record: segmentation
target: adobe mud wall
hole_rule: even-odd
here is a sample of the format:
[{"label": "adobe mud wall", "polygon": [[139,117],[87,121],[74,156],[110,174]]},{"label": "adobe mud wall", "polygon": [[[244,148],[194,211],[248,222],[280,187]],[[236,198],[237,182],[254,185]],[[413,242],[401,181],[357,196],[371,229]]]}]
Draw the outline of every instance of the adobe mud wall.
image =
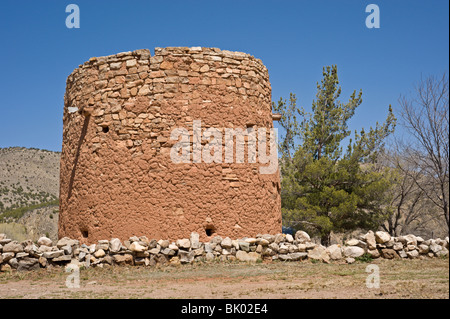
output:
[{"label": "adobe mud wall", "polygon": [[271,93],[268,71],[261,61],[247,54],[216,49],[195,47],[191,48],[155,48],[155,56],[151,57],[149,50],[140,50],[91,59],[73,71],[67,80],[63,121],[63,142],[61,160],[59,238],[65,236],[87,242],[114,237],[124,240],[137,233],[144,234],[150,238],[173,239],[187,237],[193,232],[199,233],[202,241],[217,235],[237,238],[256,233],[281,233],[281,208],[279,171],[269,174],[259,174],[261,163],[249,163],[247,157],[244,163],[173,163],[169,152],[176,142],[170,138],[173,129],[179,127],[193,131],[193,121],[200,120],[202,128],[272,128]]}]

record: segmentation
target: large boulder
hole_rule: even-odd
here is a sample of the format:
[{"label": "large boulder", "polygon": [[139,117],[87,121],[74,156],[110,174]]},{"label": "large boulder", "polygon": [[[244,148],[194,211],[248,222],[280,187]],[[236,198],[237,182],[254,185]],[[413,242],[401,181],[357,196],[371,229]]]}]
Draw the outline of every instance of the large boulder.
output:
[{"label": "large boulder", "polygon": [[363,255],[364,255],[365,251],[363,248],[356,246],[350,246],[344,248],[344,256],[347,257],[355,258],[360,257]]},{"label": "large boulder", "polygon": [[250,244],[248,242],[241,240],[238,241],[238,242],[240,250],[247,252],[250,250]]},{"label": "large boulder", "polygon": [[190,245],[192,249],[196,249],[200,248],[201,244],[200,243],[200,237],[198,233],[196,232],[192,232],[190,238]]},{"label": "large boulder", "polygon": [[195,255],[195,251],[191,251],[189,252],[185,250],[179,250],[178,253],[179,259],[180,257],[180,262],[183,264],[191,263],[194,261]]},{"label": "large boulder", "polygon": [[304,231],[297,231],[295,235],[295,239],[297,242],[302,244],[303,243],[310,242],[311,240],[310,236]]},{"label": "large boulder", "polygon": [[397,258],[399,257],[396,251],[392,249],[382,249],[381,252],[382,257],[386,259],[392,259]]},{"label": "large boulder", "polygon": [[368,249],[372,250],[376,249],[376,239],[375,235],[373,231],[369,231],[364,237],[367,243],[368,247]]},{"label": "large boulder", "polygon": [[129,249],[134,252],[143,252],[147,250],[147,247],[146,247],[142,245],[138,243],[140,242],[135,241],[130,245]]},{"label": "large boulder", "polygon": [[412,251],[408,251],[407,254],[408,258],[413,259],[419,257],[419,252],[416,250],[410,250]]},{"label": "large boulder", "polygon": [[286,241],[290,243],[293,243],[294,239],[292,235],[290,234],[286,234]]},{"label": "large boulder", "polygon": [[433,243],[434,244],[431,244],[429,248],[434,254],[439,254],[437,253],[443,250],[443,247],[437,244]]},{"label": "large boulder", "polygon": [[381,255],[377,249],[372,249],[374,250],[368,250],[367,252],[370,256],[370,257],[375,259],[380,257]]},{"label": "large boulder", "polygon": [[389,233],[382,231],[377,231],[375,234],[375,238],[377,243],[382,244],[384,244],[390,241],[391,239],[391,235],[390,237]]},{"label": "large boulder", "polygon": [[326,263],[329,263],[330,259],[330,257],[326,248],[325,247],[320,245],[309,251],[308,252],[308,258],[322,261]]},{"label": "large boulder", "polygon": [[[417,238],[415,235],[409,234],[410,235],[403,236],[406,240],[406,244],[409,245],[417,246],[418,243]],[[423,240],[422,241],[423,243]]]},{"label": "large boulder", "polygon": [[233,243],[231,239],[228,237],[227,237],[223,239],[221,243],[221,247],[227,249],[231,249],[233,247]]},{"label": "large boulder", "polygon": [[249,262],[257,262],[261,257],[259,253],[253,252],[248,253],[240,250],[236,252],[236,259],[240,261]]},{"label": "large boulder", "polygon": [[342,250],[340,246],[336,244],[334,245],[330,245],[332,246],[327,247],[327,251],[329,255],[332,260],[337,260],[342,259]]},{"label": "large boulder", "polygon": [[12,241],[3,246],[3,253],[10,252],[15,253],[19,253],[24,251],[24,247],[19,243],[16,241]]},{"label": "large boulder", "polygon": [[279,254],[287,254],[289,251],[289,247],[287,245],[283,244],[280,245],[278,250]]},{"label": "large boulder", "polygon": [[130,254],[126,254],[120,255],[118,254],[113,256],[113,261],[117,264],[121,265],[122,264],[128,264],[132,265],[133,263],[133,256]]},{"label": "large boulder", "polygon": [[190,240],[188,239],[180,239],[178,240],[177,240],[176,244],[179,248],[184,249],[189,249],[191,246]]},{"label": "large boulder", "polygon": [[430,250],[429,246],[422,244],[418,246],[419,250],[419,253],[422,254],[428,254]]},{"label": "large boulder", "polygon": [[120,251],[122,247],[122,243],[121,243],[120,239],[117,238],[113,238],[109,243],[109,250],[114,253],[115,253]]},{"label": "large boulder", "polygon": [[37,244],[41,246],[42,245],[51,247],[53,244],[52,240],[44,236],[38,239]]}]

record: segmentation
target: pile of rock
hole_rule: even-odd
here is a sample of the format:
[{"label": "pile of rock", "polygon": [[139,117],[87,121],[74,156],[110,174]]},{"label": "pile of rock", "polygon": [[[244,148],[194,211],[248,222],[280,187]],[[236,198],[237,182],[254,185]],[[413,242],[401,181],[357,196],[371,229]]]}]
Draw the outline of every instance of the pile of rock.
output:
[{"label": "pile of rock", "polygon": [[391,237],[388,233],[379,231],[375,233],[370,231],[365,235],[358,238],[348,240],[344,245],[333,245],[326,247],[313,243],[309,235],[303,231],[299,231],[293,236],[288,234],[266,235],[258,235],[254,238],[245,238],[234,240],[217,236],[205,243],[200,242],[198,233],[192,233],[190,238],[181,239],[174,242],[166,240],[149,240],[146,236],[132,237],[122,243],[119,239],[101,240],[92,245],[80,244],[79,241],[64,237],[55,244],[48,238],[42,237],[35,243],[29,240],[20,243],[7,238],[4,234],[0,234],[0,271],[6,271],[11,269],[24,270],[31,270],[70,263],[88,267],[92,266],[101,267],[108,265],[133,265],[154,266],[158,264],[189,264],[195,261],[234,261],[255,262],[265,260],[296,261],[309,259],[328,263],[332,261],[339,261],[352,263],[358,258],[365,256],[388,259],[399,258],[419,258],[449,256],[449,238],[424,240],[420,237],[409,235],[397,237]]}]

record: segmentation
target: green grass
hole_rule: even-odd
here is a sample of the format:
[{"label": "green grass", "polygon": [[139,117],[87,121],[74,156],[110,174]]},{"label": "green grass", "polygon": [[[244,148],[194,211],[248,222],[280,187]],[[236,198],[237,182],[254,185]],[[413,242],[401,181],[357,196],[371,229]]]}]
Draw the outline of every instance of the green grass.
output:
[{"label": "green grass", "polygon": [[59,205],[59,201],[58,199],[50,201],[41,203],[23,207],[7,210],[4,212],[0,214],[0,222],[4,222],[12,220],[17,220],[22,217],[25,213],[31,211],[35,209],[52,206]]}]

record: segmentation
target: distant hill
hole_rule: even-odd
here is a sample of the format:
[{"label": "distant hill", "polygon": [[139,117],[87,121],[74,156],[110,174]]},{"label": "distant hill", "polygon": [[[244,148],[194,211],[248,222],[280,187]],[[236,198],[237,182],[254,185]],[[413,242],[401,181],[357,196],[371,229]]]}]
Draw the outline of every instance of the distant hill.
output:
[{"label": "distant hill", "polygon": [[60,153],[51,151],[32,148],[12,147],[8,148],[0,148],[0,233],[5,232],[14,239],[22,239],[24,235],[31,239],[35,239],[40,236],[45,235],[56,238],[57,230],[59,187],[59,175]]}]

